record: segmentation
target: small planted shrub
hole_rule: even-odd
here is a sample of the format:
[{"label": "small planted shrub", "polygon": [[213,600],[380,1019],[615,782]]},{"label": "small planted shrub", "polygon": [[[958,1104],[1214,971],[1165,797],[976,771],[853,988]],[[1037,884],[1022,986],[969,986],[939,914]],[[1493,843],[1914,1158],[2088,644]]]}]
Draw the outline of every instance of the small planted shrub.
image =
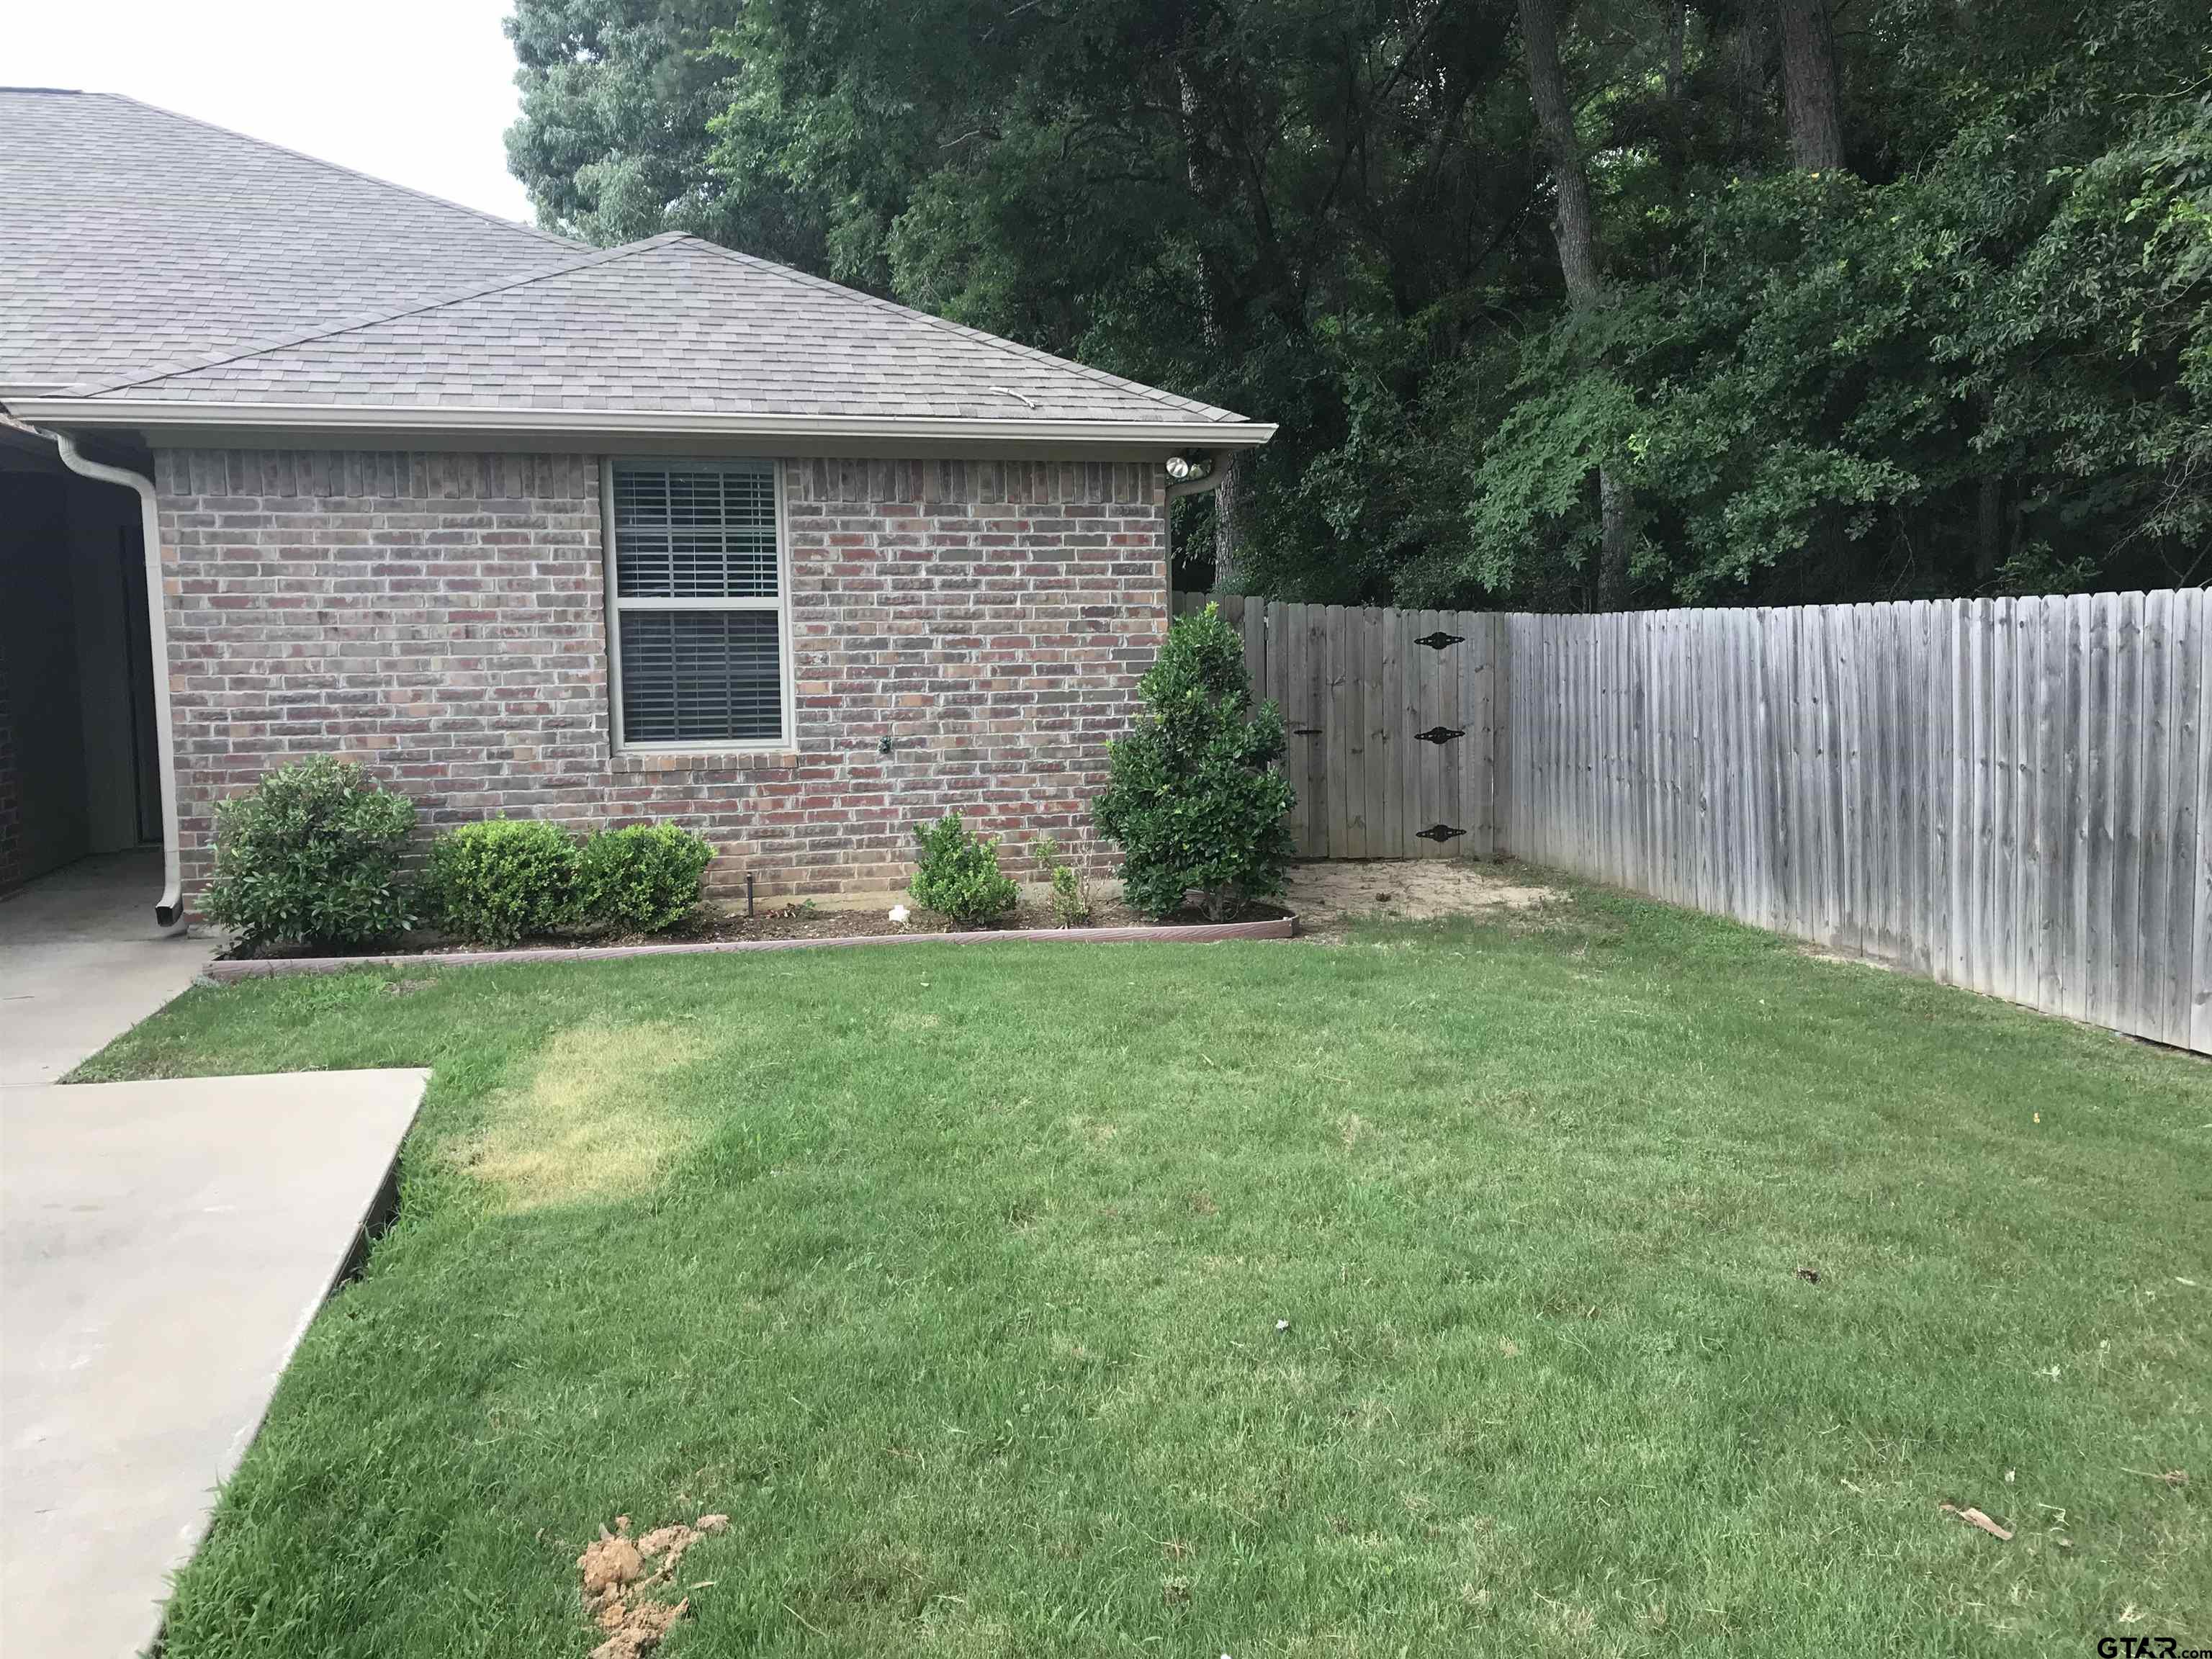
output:
[{"label": "small planted shrub", "polygon": [[414,920],[399,862],[416,815],[410,799],[375,785],[358,766],[318,756],[288,765],[264,776],[252,791],[216,805],[215,873],[201,900],[208,919],[237,930],[249,950],[281,943],[343,947],[369,943],[406,929]]},{"label": "small planted shrub", "polygon": [[1055,922],[1064,928],[1090,925],[1095,914],[1085,877],[1070,865],[1055,837],[1047,835],[1039,836],[1032,845],[1032,854],[1050,887],[1049,902]]},{"label": "small planted shrub", "polygon": [[966,829],[957,812],[951,812],[934,824],[915,826],[921,862],[908,890],[917,905],[945,915],[963,926],[981,926],[1011,914],[1018,902],[1018,888],[999,867],[997,838],[976,838]]},{"label": "small planted shrub", "polygon": [[1093,809],[1098,829],[1122,848],[1126,897],[1134,908],[1159,919],[1176,913],[1195,889],[1210,919],[1226,919],[1251,902],[1281,893],[1294,845],[1285,818],[1296,793],[1279,769],[1287,740],[1279,712],[1273,702],[1251,703],[1239,635],[1210,604],[1203,612],[1175,622],[1155,663],[1139,684],[1144,708],[1128,735],[1109,745],[1109,781]]},{"label": "small planted shrub", "polygon": [[1063,866],[1055,869],[1051,878],[1051,907],[1056,921],[1063,927],[1087,927],[1093,921],[1094,908],[1089,895],[1086,879],[1072,867]]},{"label": "small planted shrub", "polygon": [[675,824],[659,823],[602,830],[591,836],[581,849],[579,879],[580,910],[585,921],[593,926],[628,932],[661,933],[678,924],[696,907],[702,877],[715,853],[705,839]]},{"label": "small planted shrub", "polygon": [[581,854],[575,838],[558,825],[541,821],[500,819],[459,825],[442,834],[434,845],[424,891],[430,915],[441,929],[466,940],[501,946],[571,925],[578,919]]}]

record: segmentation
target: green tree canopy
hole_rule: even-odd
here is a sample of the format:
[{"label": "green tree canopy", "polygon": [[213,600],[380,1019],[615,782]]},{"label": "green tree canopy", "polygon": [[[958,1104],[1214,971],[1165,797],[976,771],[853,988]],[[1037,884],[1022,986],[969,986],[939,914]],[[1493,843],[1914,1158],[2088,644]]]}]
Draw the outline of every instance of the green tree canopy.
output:
[{"label": "green tree canopy", "polygon": [[[1598,592],[1601,469],[1626,505],[1632,602],[1760,602],[2167,584],[2212,577],[2212,21],[2201,0],[520,0],[512,25],[525,98],[510,154],[547,223],[604,242],[683,228],[1280,424],[1277,441],[1239,473],[1231,518],[1241,586],[1295,598],[1581,607]],[[1561,155],[1533,115],[1522,21],[1532,3],[1558,22],[1558,70],[1593,209],[1604,303],[1571,307],[1554,235]],[[1179,528],[1202,582],[1212,506],[1200,500]]]}]

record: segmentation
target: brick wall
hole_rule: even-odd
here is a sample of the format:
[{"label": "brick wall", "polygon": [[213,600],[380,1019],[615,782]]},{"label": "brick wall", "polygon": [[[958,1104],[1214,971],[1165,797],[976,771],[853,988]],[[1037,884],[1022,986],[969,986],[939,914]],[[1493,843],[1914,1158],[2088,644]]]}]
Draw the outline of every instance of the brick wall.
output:
[{"label": "brick wall", "polygon": [[732,757],[611,753],[597,459],[586,456],[170,451],[157,458],[187,890],[209,873],[212,805],[289,757],[323,750],[356,758],[418,801],[426,829],[502,811],[586,825],[666,817],[696,829],[723,849],[709,879],[727,893],[754,874],[762,895],[866,893],[901,885],[910,871],[911,823],[953,807],[1016,847],[1048,830],[1101,873],[1113,860],[1089,835],[1087,800],[1103,782],[1104,742],[1124,727],[1168,618],[1163,477],[1152,463],[786,461],[796,696],[796,750]]}]

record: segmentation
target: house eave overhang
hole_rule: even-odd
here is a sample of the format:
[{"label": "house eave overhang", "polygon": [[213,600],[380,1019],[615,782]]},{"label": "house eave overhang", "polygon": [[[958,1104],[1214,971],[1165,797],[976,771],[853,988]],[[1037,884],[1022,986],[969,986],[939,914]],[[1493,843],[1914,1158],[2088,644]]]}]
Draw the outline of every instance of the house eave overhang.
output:
[{"label": "house eave overhang", "polygon": [[878,457],[1051,455],[1160,459],[1184,451],[1255,448],[1276,432],[1273,424],[1239,421],[1127,421],[845,416],[653,410],[216,403],[33,395],[9,399],[9,409],[21,420],[83,430],[133,429],[154,447],[241,447],[563,449],[595,453],[640,448]]}]

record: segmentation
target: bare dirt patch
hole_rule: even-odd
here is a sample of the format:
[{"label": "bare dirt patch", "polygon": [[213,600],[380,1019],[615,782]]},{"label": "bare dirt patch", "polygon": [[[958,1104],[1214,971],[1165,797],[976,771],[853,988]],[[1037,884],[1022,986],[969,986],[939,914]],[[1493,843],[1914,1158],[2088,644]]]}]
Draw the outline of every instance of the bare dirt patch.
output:
[{"label": "bare dirt patch", "polygon": [[600,1538],[586,1547],[577,1560],[585,1609],[605,1638],[592,1650],[591,1659],[639,1659],[660,1644],[669,1629],[689,1611],[689,1595],[671,1602],[653,1593],[672,1584],[684,1554],[702,1538],[727,1531],[729,1523],[726,1515],[702,1515],[694,1525],[678,1523],[654,1528],[635,1540],[629,1537],[630,1517],[618,1516],[613,1531],[602,1527]]},{"label": "bare dirt patch", "polygon": [[1351,921],[1371,918],[1420,921],[1454,916],[1510,914],[1533,911],[1565,896],[1553,889],[1518,880],[1498,866],[1460,860],[1316,861],[1293,866],[1284,902],[1299,915],[1302,928],[1321,938],[1340,939]]},{"label": "bare dirt patch", "polygon": [[1869,956],[1834,951],[1808,945],[1802,947],[1803,953],[1814,961],[1870,969],[1882,972],[1897,972],[1893,965]]},{"label": "bare dirt patch", "polygon": [[697,1035],[675,1024],[648,1023],[626,1026],[584,1025],[561,1031],[545,1044],[526,1086],[501,1091],[491,1099],[489,1122],[462,1147],[462,1161],[473,1173],[501,1188],[514,1209],[628,1195],[644,1190],[689,1139],[684,1121],[666,1108],[662,1080],[696,1057]]}]

